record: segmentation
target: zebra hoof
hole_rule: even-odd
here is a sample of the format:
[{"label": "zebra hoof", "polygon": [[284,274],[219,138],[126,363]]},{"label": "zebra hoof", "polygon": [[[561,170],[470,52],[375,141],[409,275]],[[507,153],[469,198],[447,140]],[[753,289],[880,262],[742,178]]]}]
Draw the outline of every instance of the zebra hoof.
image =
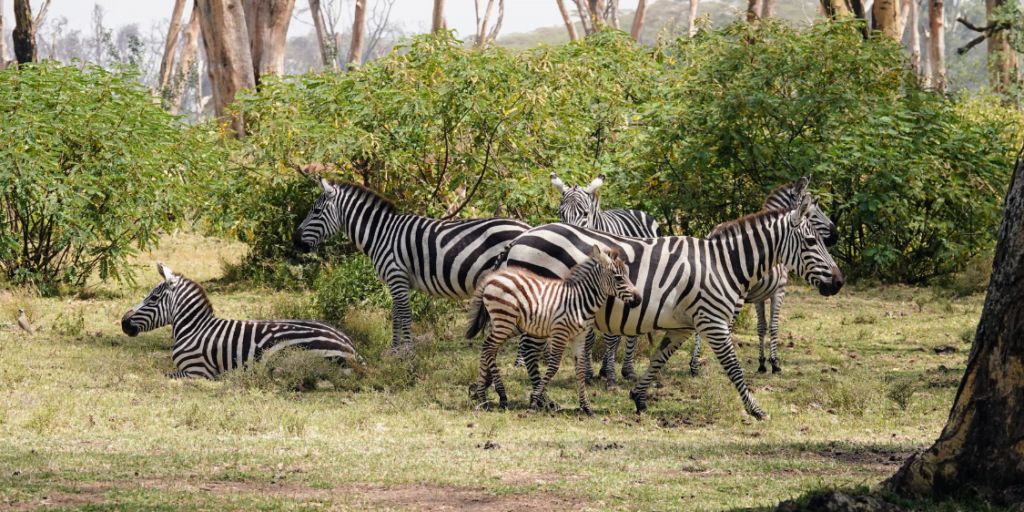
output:
[{"label": "zebra hoof", "polygon": [[761,374],[767,373],[767,371],[766,367],[762,364],[763,365],[760,365],[758,369],[758,373],[763,373]]},{"label": "zebra hoof", "polygon": [[782,371],[781,367],[776,364],[772,364],[772,374],[778,374],[782,372]]},{"label": "zebra hoof", "polygon": [[582,410],[588,417],[592,418],[596,416],[596,415],[593,411],[593,410],[588,407],[587,408],[583,408]]},{"label": "zebra hoof", "polygon": [[623,370],[622,373],[622,377],[627,380],[629,381],[633,381],[634,382],[638,380],[638,375],[634,372],[630,370],[630,371]]},{"label": "zebra hoof", "polygon": [[605,385],[606,383],[606,389],[609,390],[613,390],[618,388],[618,386],[615,380],[613,379],[607,379]]},{"label": "zebra hoof", "polygon": [[760,409],[758,408],[749,412],[753,417],[759,421],[766,421],[770,419],[770,417]]},{"label": "zebra hoof", "polygon": [[691,377],[699,377],[700,373],[700,371],[698,367],[691,367],[690,369],[690,373]]},{"label": "zebra hoof", "polygon": [[503,398],[502,398],[500,399],[499,400],[498,407],[503,410],[507,410],[508,408],[508,403],[507,399]]},{"label": "zebra hoof", "polygon": [[635,390],[631,390],[629,394],[629,398],[634,402],[637,410],[637,414],[643,413],[647,408],[645,401],[645,397]]}]

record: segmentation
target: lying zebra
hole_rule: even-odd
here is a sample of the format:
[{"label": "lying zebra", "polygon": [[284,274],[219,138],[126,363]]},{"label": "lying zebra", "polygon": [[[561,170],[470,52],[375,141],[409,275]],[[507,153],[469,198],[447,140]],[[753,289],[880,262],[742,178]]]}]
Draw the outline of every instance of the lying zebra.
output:
[{"label": "lying zebra", "polygon": [[541,277],[523,268],[507,268],[490,274],[484,278],[474,295],[470,311],[470,324],[465,337],[474,338],[490,321],[492,328],[481,348],[479,382],[469,390],[481,402],[486,401],[486,390],[493,381],[502,408],[507,407],[507,398],[496,360],[496,353],[501,343],[517,330],[539,340],[547,338],[550,350],[546,374],[533,388],[529,409],[536,410],[546,386],[558,370],[567,344],[571,344],[574,357],[578,396],[581,409],[590,416],[594,414],[587,402],[585,389],[586,369],[583,340],[594,324],[596,311],[613,296],[633,308],[643,300],[628,276],[628,270],[615,249],[602,250],[594,244],[590,256],[570,270],[564,280]]},{"label": "lying zebra", "polygon": [[342,332],[323,322],[304,320],[245,321],[221,319],[214,316],[213,308],[202,286],[157,262],[158,271],[164,280],[151,291],[144,300],[130,309],[121,319],[122,331],[130,337],[170,324],[175,342],[172,351],[172,356],[178,371],[165,376],[172,378],[203,377],[213,380],[220,374],[272,354],[286,347],[299,347],[314,351],[329,359],[362,360],[356,352],[352,341]]}]

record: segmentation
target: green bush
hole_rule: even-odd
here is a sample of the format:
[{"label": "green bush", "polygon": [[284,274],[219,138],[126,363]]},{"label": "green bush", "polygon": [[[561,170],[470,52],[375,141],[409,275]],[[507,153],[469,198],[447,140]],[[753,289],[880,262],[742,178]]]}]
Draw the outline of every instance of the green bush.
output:
[{"label": "green bush", "polygon": [[191,201],[204,192],[212,166],[207,166],[213,146],[202,130],[184,127],[152,101],[147,88],[139,84],[132,73],[112,73],[90,65],[83,70],[49,61],[39,64],[12,67],[0,73],[0,178],[0,270],[12,283],[33,282],[50,292],[65,284],[82,285],[96,271],[100,278],[133,279],[129,258],[139,250],[147,250],[156,244],[159,230],[174,227],[174,219],[183,215]]}]

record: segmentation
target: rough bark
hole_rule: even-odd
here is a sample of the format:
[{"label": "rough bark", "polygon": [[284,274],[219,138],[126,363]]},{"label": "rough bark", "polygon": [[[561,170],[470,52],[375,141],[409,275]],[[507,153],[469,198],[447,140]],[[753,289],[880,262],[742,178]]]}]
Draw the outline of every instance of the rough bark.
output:
[{"label": "rough bark", "polygon": [[943,497],[965,492],[976,492],[986,499],[1003,506],[1024,501],[1024,161],[1019,157],[1012,175],[999,228],[991,278],[976,335],[947,423],[935,444],[925,452],[909,458],[897,474],[884,483],[887,487],[904,496],[919,497]]},{"label": "rough bark", "polygon": [[760,17],[762,19],[768,18],[773,16],[774,6],[777,0],[763,0],[763,2]]},{"label": "rough bark", "polygon": [[762,11],[762,0],[748,0],[748,7],[746,17],[748,22],[756,23],[759,18]]},{"label": "rough bark", "polygon": [[605,4],[604,0],[586,0],[588,4],[588,8],[593,30],[595,32],[603,28],[606,23],[605,14]]},{"label": "rough bark", "polygon": [[434,0],[431,32],[433,33],[442,29],[445,25],[444,14],[444,8],[445,0]]},{"label": "rough bark", "polygon": [[328,35],[322,11],[320,8],[320,0],[309,0],[310,10],[313,19],[324,69],[337,69],[337,63],[336,58],[329,49],[328,44]]},{"label": "rough bark", "polygon": [[365,33],[366,21],[365,23],[366,13],[366,0],[356,0],[354,8],[353,29],[348,62],[348,69],[351,70],[362,63],[362,58],[364,47]]},{"label": "rough bark", "polygon": [[850,16],[852,12],[852,7],[848,0],[821,0],[823,12],[824,16],[829,18],[834,19],[840,16]]},{"label": "rough bark", "polygon": [[173,65],[174,57],[177,47],[182,18],[185,5],[185,0],[176,0],[174,6],[171,17],[160,67],[158,90],[162,90],[170,81],[173,73]]},{"label": "rough bark", "polygon": [[20,64],[33,62],[37,62],[36,33],[36,29],[29,0],[14,0],[15,27],[12,34],[13,44],[13,48],[17,62]]},{"label": "rough bark", "polygon": [[[987,35],[987,47],[988,63],[990,70],[990,84],[993,92],[1004,92],[1016,80],[1017,70],[1017,58],[1016,53],[1011,47],[1007,38],[1009,30],[1003,30]],[[986,14],[988,23],[993,23],[993,10],[1005,5],[1006,0],[986,0]]]},{"label": "rough bark", "polygon": [[241,0],[196,0],[196,6],[199,10],[201,31],[207,55],[207,68],[212,88],[215,115],[224,123],[229,123],[239,137],[245,136],[244,121],[240,116],[230,118],[225,118],[225,109],[233,100],[238,91],[245,88],[255,88],[256,84],[246,22]]},{"label": "rough bark", "polygon": [[921,56],[920,25],[919,15],[921,7],[916,0],[911,0],[910,10],[908,23],[908,27],[910,31],[909,44],[911,55],[911,64],[913,71],[919,75],[922,75]]},{"label": "rough bark", "polygon": [[929,4],[929,25],[930,35],[929,59],[931,66],[931,86],[938,91],[945,91],[946,86],[945,73],[945,48],[944,25],[944,4],[943,0],[928,0]]},{"label": "rough bark", "polygon": [[899,10],[898,31],[897,40],[902,42],[906,27],[909,20],[909,13],[914,2],[913,0],[901,0],[899,4]]},{"label": "rough bark", "polygon": [[884,36],[894,40],[898,42],[899,30],[898,24],[899,16],[899,0],[875,0],[872,10],[872,20],[874,31],[879,32]]},{"label": "rough bark", "polygon": [[244,15],[249,40],[255,84],[259,86],[264,75],[283,75],[284,69],[284,56],[287,31],[294,6],[295,0],[242,0]]},{"label": "rough bark", "polygon": [[639,41],[641,32],[646,14],[647,0],[638,0],[638,3],[630,33],[631,37],[635,40]]},{"label": "rough bark", "polygon": [[200,29],[198,11],[194,6],[188,25],[186,29],[185,40],[178,63],[177,70],[175,74],[178,78],[174,85],[174,89],[170,109],[170,113],[176,115],[179,111],[190,71],[198,45],[198,40]]},{"label": "rough bark", "polygon": [[695,19],[696,19],[699,2],[699,0],[689,0],[689,7],[688,30],[688,36],[693,37],[696,33]]},{"label": "rough bark", "polygon": [[578,35],[573,21],[564,3],[564,0],[557,0],[558,6],[569,35],[570,41],[574,42],[578,40]]}]

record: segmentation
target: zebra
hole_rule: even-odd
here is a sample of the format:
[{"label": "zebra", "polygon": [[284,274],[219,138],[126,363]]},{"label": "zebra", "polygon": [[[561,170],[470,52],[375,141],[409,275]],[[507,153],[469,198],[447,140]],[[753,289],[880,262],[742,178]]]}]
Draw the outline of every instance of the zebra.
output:
[{"label": "zebra", "polygon": [[392,299],[393,349],[411,345],[410,290],[418,290],[433,296],[454,299],[469,299],[480,281],[491,270],[507,243],[531,227],[515,219],[497,218],[462,220],[440,220],[414,215],[398,214],[394,204],[361,184],[335,183],[321,177],[318,182],[322,192],[293,236],[294,247],[301,252],[310,252],[326,239],[340,231],[344,232],[362,253],[370,257],[378,278],[387,285]]},{"label": "zebra", "polygon": [[[559,223],[533,228],[517,238],[509,249],[502,267],[522,267],[543,277],[558,278],[585,258],[592,245],[616,249],[629,268],[629,277],[644,298],[639,306],[631,307],[616,301],[601,306],[596,315],[596,327],[606,333],[633,336],[659,330],[667,331],[645,372],[629,393],[639,413],[646,411],[646,390],[669,358],[695,330],[708,341],[738,392],[747,411],[760,420],[766,416],[749,392],[730,340],[731,323],[750,286],[778,264],[786,264],[794,269],[825,296],[837,294],[843,285],[843,276],[811,223],[813,199],[806,195],[801,197],[798,208],[791,210],[776,209],[747,216],[723,226],[721,235],[711,241],[689,237],[630,238]],[[535,388],[538,381],[537,360],[541,345],[529,337],[527,367]]]},{"label": "zebra", "polygon": [[297,320],[244,321],[216,318],[210,301],[202,286],[158,262],[157,269],[163,280],[140,302],[131,308],[121,319],[121,326],[124,333],[131,337],[170,324],[174,340],[172,358],[178,371],[165,375],[173,379],[199,377],[214,379],[220,374],[266,357],[286,347],[297,347],[311,350],[329,359],[363,363],[350,338],[330,325],[319,321]]},{"label": "zebra", "polygon": [[[558,208],[560,222],[619,235],[640,238],[653,238],[659,236],[659,224],[653,217],[643,211],[618,209],[602,210],[600,206],[600,199],[596,192],[603,184],[607,176],[602,172],[585,187],[565,185],[553,171],[550,175],[551,184],[561,193],[561,201]],[[604,334],[603,339],[606,348],[598,374],[605,378],[607,387],[615,387],[615,358],[621,337],[616,335]],[[637,337],[626,337],[625,356],[621,371],[623,377],[629,380],[637,380],[634,365]],[[587,336],[585,347],[588,382],[593,376],[591,354],[595,339],[595,334],[592,330]],[[521,353],[517,360],[518,366],[526,363]]]},{"label": "zebra", "polygon": [[642,297],[628,277],[628,271],[615,249],[601,249],[594,244],[589,257],[574,267],[563,280],[544,278],[522,268],[506,268],[490,274],[482,280],[473,297],[469,315],[471,322],[465,337],[472,339],[490,322],[493,328],[482,345],[478,383],[469,389],[482,404],[486,401],[486,390],[493,381],[502,408],[507,408],[507,398],[496,360],[496,353],[501,343],[516,330],[535,337],[548,339],[550,351],[546,374],[531,394],[530,409],[535,411],[546,386],[558,370],[567,343],[571,345],[576,365],[577,392],[581,409],[589,416],[594,415],[586,399],[584,353],[580,340],[593,328],[595,312],[611,298],[620,300],[630,306],[638,306]]},{"label": "zebra", "polygon": [[[779,313],[785,293],[789,270],[784,264],[774,267],[760,280],[751,286],[744,300],[745,304],[754,304],[757,315],[757,331],[759,338],[759,373],[766,373],[765,342],[766,333],[770,339],[770,352],[767,361],[771,363],[773,375],[781,372],[777,352]],[[798,199],[805,191],[811,179],[806,176],[770,191],[762,206],[762,211],[777,209],[792,209],[798,206]],[[833,247],[838,241],[838,229],[821,211],[816,203],[810,219],[814,228],[821,236],[826,247]],[[697,334],[690,363],[691,375],[698,376],[701,340]],[[706,238],[713,238],[722,234],[724,223],[714,228]],[[770,301],[770,321],[765,321],[765,301]]]}]

